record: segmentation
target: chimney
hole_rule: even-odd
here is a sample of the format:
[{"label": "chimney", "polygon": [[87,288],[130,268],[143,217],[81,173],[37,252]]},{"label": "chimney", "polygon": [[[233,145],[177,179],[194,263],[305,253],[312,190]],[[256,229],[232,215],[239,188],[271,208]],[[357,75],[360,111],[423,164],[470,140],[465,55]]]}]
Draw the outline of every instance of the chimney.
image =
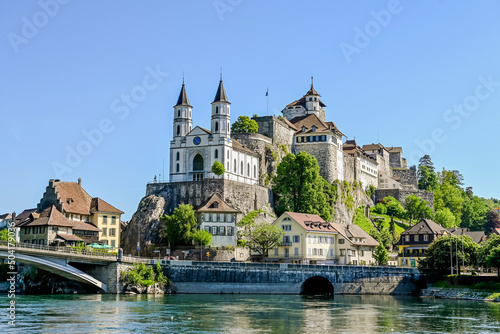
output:
[{"label": "chimney", "polygon": [[78,185],[81,186],[81,178],[78,178]]}]

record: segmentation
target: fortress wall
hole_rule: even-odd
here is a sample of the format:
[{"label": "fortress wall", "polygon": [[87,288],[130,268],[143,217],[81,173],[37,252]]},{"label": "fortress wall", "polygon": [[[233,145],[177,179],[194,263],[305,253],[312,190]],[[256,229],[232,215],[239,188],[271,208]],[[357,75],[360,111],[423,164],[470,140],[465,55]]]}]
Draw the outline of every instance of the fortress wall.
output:
[{"label": "fortress wall", "polygon": [[318,143],[294,143],[295,154],[297,154],[302,151],[304,151],[311,155],[315,157],[318,163],[320,170],[320,175],[324,178],[330,183],[337,179],[339,172],[337,168],[337,149],[335,145],[322,142]]},{"label": "fortress wall", "polygon": [[415,188],[416,189],[418,189],[418,183],[416,170],[408,169],[398,169],[393,168],[392,170],[392,174],[394,178],[400,182],[403,186],[411,186]]}]

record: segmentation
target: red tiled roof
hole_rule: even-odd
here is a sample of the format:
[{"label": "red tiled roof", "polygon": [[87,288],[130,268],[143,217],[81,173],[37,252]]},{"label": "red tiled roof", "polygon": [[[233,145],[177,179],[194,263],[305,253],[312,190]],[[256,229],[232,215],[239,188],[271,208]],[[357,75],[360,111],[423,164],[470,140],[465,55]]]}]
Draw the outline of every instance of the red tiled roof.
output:
[{"label": "red tiled roof", "polygon": [[[324,122],[318,118],[317,114],[310,114],[308,115],[296,117],[289,121],[298,129],[296,133],[298,134],[303,133],[308,133],[315,132],[313,133],[335,132],[340,132],[339,130],[333,122]],[[317,128],[313,132],[313,126]],[[305,131],[301,131],[303,127],[305,127]]]},{"label": "red tiled roof", "polygon": [[57,236],[64,240],[69,241],[85,241],[79,237],[75,235],[64,234],[62,233],[57,233]]},{"label": "red tiled roof", "polygon": [[24,221],[17,225],[20,227],[31,226],[57,226],[70,227],[77,230],[100,231],[100,229],[93,225],[89,223],[82,222],[69,220],[61,213],[57,209],[54,205],[47,208],[40,213],[38,218],[32,217],[32,219]]},{"label": "red tiled roof", "polygon": [[328,232],[337,233],[336,229],[334,229],[332,225],[324,220],[318,215],[314,214],[301,213],[291,212],[286,212],[283,214],[286,214],[292,218],[295,221],[303,228],[308,231],[321,232]]},{"label": "red tiled roof", "polygon": [[[346,239],[353,244],[360,245],[374,246],[378,246],[379,244],[378,242],[361,228],[357,225],[351,224],[331,223],[334,228]],[[363,239],[363,242],[354,242],[353,238]]]},{"label": "red tiled roof", "polygon": [[62,203],[64,212],[69,213],[81,214],[86,215],[90,215],[90,210],[92,198],[78,183],[74,182],[63,182],[59,181],[54,183],[55,190],[58,195],[58,197]]},{"label": "red tiled roof", "polygon": [[236,210],[231,207],[226,203],[223,200],[218,194],[214,193],[203,205],[201,205],[197,212],[223,212],[238,213],[241,211]]},{"label": "red tiled roof", "polygon": [[98,198],[92,198],[91,206],[90,211],[91,213],[98,212],[103,212],[116,213],[123,214],[124,212],[116,208],[105,201],[97,197]]}]

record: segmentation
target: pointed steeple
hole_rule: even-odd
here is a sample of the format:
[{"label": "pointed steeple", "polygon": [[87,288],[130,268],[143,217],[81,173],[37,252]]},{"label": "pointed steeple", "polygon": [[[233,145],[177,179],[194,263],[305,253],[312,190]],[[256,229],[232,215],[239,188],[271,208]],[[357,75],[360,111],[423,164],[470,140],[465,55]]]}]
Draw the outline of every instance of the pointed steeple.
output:
[{"label": "pointed steeple", "polygon": [[186,90],[184,82],[184,77],[183,80],[182,86],[177,102],[176,106],[189,106],[191,107],[190,103]]},{"label": "pointed steeple", "polygon": [[215,97],[213,103],[218,102],[229,102],[225,91],[222,79],[222,72],[221,75],[220,80],[217,92]]},{"label": "pointed steeple", "polygon": [[313,80],[313,76],[311,76],[311,87],[309,91],[305,94],[305,96],[312,95],[320,96],[320,94],[314,89]]}]

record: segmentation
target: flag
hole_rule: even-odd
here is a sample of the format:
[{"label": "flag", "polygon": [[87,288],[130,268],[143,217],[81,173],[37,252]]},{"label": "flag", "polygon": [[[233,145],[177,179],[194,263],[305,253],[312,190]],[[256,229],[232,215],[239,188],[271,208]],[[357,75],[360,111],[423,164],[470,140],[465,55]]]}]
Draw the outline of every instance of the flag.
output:
[{"label": "flag", "polygon": [[268,90],[267,88],[266,95],[264,96],[268,96]]}]

